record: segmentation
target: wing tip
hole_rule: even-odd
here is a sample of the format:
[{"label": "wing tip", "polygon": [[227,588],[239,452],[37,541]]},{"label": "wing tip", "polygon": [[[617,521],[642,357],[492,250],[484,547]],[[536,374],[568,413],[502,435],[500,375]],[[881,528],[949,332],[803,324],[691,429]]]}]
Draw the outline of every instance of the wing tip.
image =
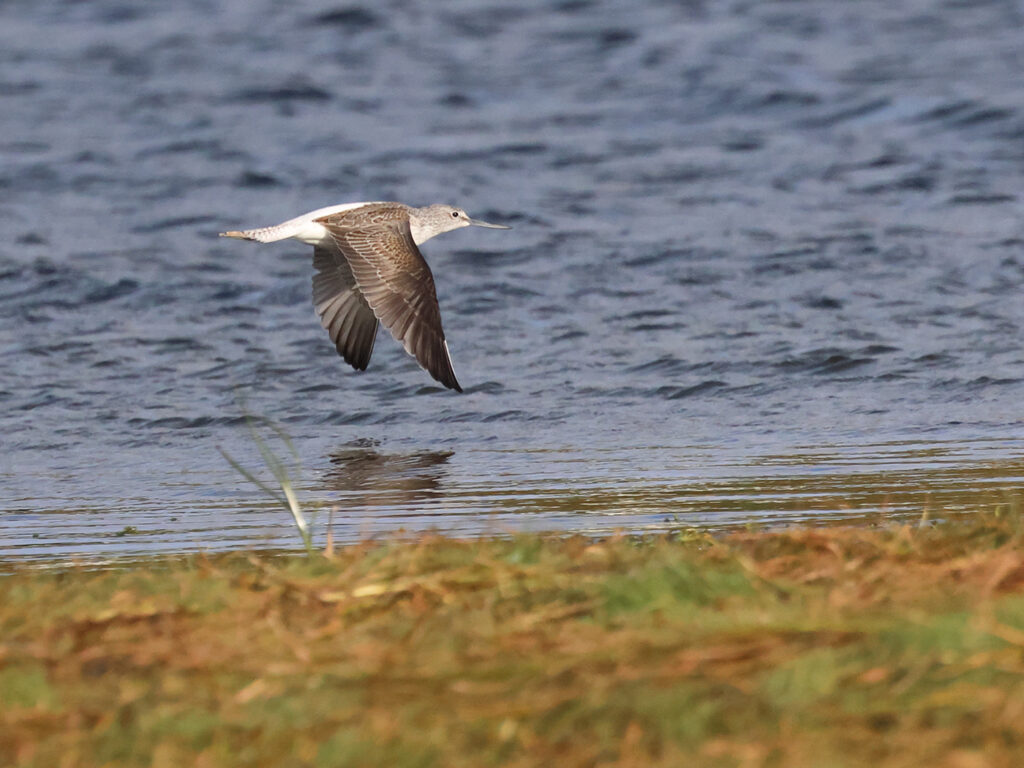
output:
[{"label": "wing tip", "polygon": [[373,352],[377,330],[377,324],[373,325],[372,331],[365,328],[357,339],[352,336],[340,337],[336,343],[336,351],[352,368],[358,371],[365,371],[368,367]]},{"label": "wing tip", "polygon": [[461,393],[464,391],[459,384],[456,377],[453,364],[448,346],[446,340],[442,340],[446,358],[447,366],[442,369],[443,378],[437,377],[439,381],[447,387]]},{"label": "wing tip", "polygon": [[440,372],[436,374],[433,372],[428,371],[433,379],[448,389],[462,394],[464,391],[453,374],[448,375],[446,372]]},{"label": "wing tip", "polygon": [[368,366],[368,360],[349,359],[349,357],[343,352],[339,350],[339,354],[354,370],[362,372],[366,370]]}]

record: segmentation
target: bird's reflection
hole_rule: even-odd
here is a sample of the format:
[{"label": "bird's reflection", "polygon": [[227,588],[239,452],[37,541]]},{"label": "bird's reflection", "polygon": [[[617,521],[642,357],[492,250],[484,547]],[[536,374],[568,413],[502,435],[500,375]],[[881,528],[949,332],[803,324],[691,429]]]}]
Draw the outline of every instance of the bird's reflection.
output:
[{"label": "bird's reflection", "polygon": [[445,465],[453,453],[449,451],[424,451],[408,453],[381,453],[373,443],[349,445],[329,454],[330,467],[324,474],[324,488],[342,493],[349,503],[368,506],[404,506],[440,497],[446,469]]}]

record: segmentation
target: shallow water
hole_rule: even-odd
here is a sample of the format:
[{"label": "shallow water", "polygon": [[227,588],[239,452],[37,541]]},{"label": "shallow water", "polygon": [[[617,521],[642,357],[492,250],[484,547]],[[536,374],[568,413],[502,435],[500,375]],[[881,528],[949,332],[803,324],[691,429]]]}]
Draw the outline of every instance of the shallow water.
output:
[{"label": "shallow water", "polygon": [[[299,492],[341,540],[393,530],[433,528],[464,534],[525,528],[591,531],[921,515],[923,509],[993,504],[1020,486],[1024,425],[1024,223],[1019,192],[1024,171],[1024,10],[1014,3],[846,2],[451,2],[423,9],[403,4],[194,2],[138,7],[108,0],[86,4],[41,1],[0,5],[0,554],[79,557],[294,541],[285,515],[229,467],[218,446],[255,471],[262,463],[242,413],[268,418],[288,433],[300,457]],[[310,249],[297,243],[266,245],[219,240],[219,230],[275,223],[332,202],[377,199],[454,203],[513,231],[463,230],[434,239],[422,249],[434,268],[448,337],[464,396],[443,391],[382,332],[369,371],[356,375],[335,355],[309,304]]]}]

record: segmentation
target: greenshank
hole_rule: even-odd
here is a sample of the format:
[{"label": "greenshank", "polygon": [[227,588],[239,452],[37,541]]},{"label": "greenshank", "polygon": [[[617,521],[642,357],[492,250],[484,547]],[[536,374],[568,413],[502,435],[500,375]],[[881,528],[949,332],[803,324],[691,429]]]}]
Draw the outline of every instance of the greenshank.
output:
[{"label": "greenshank", "polygon": [[396,202],[356,202],[321,208],[275,226],[224,232],[221,236],[269,243],[291,238],[314,246],[313,305],[339,354],[358,371],[367,369],[378,328],[381,322],[431,376],[445,386],[460,392],[443,330],[433,276],[418,246],[439,234],[470,225],[504,230],[510,227],[471,219],[462,208],[439,204],[416,208]]}]

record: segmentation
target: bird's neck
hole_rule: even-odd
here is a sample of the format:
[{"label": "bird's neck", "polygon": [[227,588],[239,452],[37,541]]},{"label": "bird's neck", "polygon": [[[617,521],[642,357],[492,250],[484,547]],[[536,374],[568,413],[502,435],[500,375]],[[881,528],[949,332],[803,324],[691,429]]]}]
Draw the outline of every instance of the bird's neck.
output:
[{"label": "bird's neck", "polygon": [[417,246],[425,242],[440,233],[432,227],[425,225],[415,216],[410,216],[409,220],[411,233],[414,242]]}]

